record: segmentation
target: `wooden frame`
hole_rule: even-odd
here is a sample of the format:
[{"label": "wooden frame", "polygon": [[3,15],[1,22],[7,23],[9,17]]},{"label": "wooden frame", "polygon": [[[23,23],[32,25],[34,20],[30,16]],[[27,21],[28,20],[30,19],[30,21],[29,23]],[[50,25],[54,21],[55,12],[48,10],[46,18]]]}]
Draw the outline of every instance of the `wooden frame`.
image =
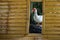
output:
[{"label": "wooden frame", "polygon": [[42,2],[42,0],[30,0],[33,2]]},{"label": "wooden frame", "polygon": [[29,33],[29,29],[30,21],[30,5],[31,1],[34,2],[42,2],[42,0],[27,0],[27,4],[28,2],[27,7],[27,14],[28,12],[27,17],[28,17],[27,26],[28,24],[27,29],[27,34],[30,36],[35,36],[33,37],[37,36],[40,36],[41,38],[41,34]]}]

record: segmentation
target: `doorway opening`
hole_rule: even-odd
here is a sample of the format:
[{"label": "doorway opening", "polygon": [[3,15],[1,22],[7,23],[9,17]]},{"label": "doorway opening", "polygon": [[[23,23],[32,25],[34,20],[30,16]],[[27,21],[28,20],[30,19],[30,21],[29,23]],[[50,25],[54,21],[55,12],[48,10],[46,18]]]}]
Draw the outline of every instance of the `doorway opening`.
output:
[{"label": "doorway opening", "polygon": [[42,2],[31,2],[30,5],[30,24],[29,29],[29,33],[40,33],[41,35],[42,29],[42,23],[43,19],[42,8]]}]

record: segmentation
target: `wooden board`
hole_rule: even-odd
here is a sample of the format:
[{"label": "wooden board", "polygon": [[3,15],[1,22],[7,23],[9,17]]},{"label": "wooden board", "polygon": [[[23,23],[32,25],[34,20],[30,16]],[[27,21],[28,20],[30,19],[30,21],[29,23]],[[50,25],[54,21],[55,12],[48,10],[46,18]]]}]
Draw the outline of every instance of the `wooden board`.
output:
[{"label": "wooden board", "polygon": [[27,10],[27,0],[0,0],[0,22],[1,20],[0,24],[1,28],[0,29],[0,35],[1,33],[0,38],[4,39],[5,35],[7,37],[5,38],[10,38],[21,37],[25,35],[26,34],[28,33],[26,33],[27,25],[28,18],[27,15],[28,15]]},{"label": "wooden board", "polygon": [[44,0],[44,5],[43,3],[44,9],[44,22],[43,26],[44,24],[43,31],[43,38],[46,38],[48,40],[60,40],[60,2],[57,0]]}]

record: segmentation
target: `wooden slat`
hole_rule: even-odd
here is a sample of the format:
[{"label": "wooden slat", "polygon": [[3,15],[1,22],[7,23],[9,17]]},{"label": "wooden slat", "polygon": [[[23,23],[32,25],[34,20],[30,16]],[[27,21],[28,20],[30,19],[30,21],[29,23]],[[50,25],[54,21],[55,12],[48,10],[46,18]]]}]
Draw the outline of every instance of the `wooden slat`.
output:
[{"label": "wooden slat", "polygon": [[60,0],[44,0],[47,2],[55,2]]},{"label": "wooden slat", "polygon": [[[25,16],[21,14],[22,15],[16,15],[16,14],[13,16],[8,17],[11,18],[16,18],[14,19],[19,18],[19,19],[22,18],[26,18],[27,16],[25,14]],[[3,18],[3,17],[2,16],[2,18]]]},{"label": "wooden slat", "polygon": [[51,34],[52,35],[53,34],[58,35],[59,34],[60,36],[60,32],[55,31],[57,32],[51,31],[46,31],[45,34]]},{"label": "wooden slat", "polygon": [[[46,2],[45,5],[52,5],[52,6],[54,5],[58,6],[56,5],[60,5],[60,2],[54,1],[56,2],[51,1],[53,2]],[[51,3],[52,3],[53,4],[51,4]]]},{"label": "wooden slat", "polygon": [[11,5],[9,6],[13,8],[14,7],[28,7],[25,5],[20,5],[22,6],[16,5]]},{"label": "wooden slat", "polygon": [[10,27],[10,25],[13,26],[26,26],[26,24],[9,24]]},{"label": "wooden slat", "polygon": [[27,0],[8,0],[10,1],[17,2],[15,1],[19,2],[24,1],[25,2]]},{"label": "wooden slat", "polygon": [[8,31],[8,34],[20,34],[18,33],[23,34],[27,33],[23,30],[22,32],[22,29],[19,33],[19,31],[15,31],[11,30],[13,31]]},{"label": "wooden slat", "polygon": [[[23,12],[23,11],[26,12],[27,10],[22,9],[24,10],[17,9],[15,10],[11,10],[11,12]],[[19,10],[20,10],[21,11],[19,11]]]},{"label": "wooden slat", "polygon": [[45,5],[47,4],[51,4],[52,3],[54,5],[58,3],[59,5],[60,2],[55,1],[57,2],[50,1],[52,2],[46,2]]},{"label": "wooden slat", "polygon": [[19,31],[21,31],[24,30],[22,31],[26,30],[25,27],[9,27],[9,30],[13,31],[11,30]]},{"label": "wooden slat", "polygon": [[49,36],[44,35],[45,38],[53,40],[51,39],[60,39],[60,35],[52,35],[46,34]]},{"label": "wooden slat", "polygon": [[[9,15],[24,15],[22,14],[26,15],[27,13],[22,12],[18,12],[14,13],[16,12],[11,12]],[[16,13],[17,13],[18,14],[16,14]]]},{"label": "wooden slat", "polygon": [[10,6],[11,5],[23,4],[21,5],[25,4],[25,6],[27,2],[26,1],[24,2],[10,2]]},{"label": "wooden slat", "polygon": [[0,0],[0,4],[8,4],[7,0],[6,2],[1,2]]},{"label": "wooden slat", "polygon": [[[18,13],[10,13],[9,16],[14,16],[12,17],[16,16],[27,16],[27,13],[22,13],[16,12]],[[24,14],[25,15],[23,15],[23,14]]]},{"label": "wooden slat", "polygon": [[8,38],[6,39],[10,38],[21,37],[25,36],[21,34],[22,35],[15,35],[17,34],[13,35],[14,34],[10,35],[0,35],[0,39],[4,39]]},{"label": "wooden slat", "polygon": [[[6,6],[0,6],[0,8],[3,8],[7,9],[8,8],[7,4]],[[4,9],[0,9],[2,10]]]},{"label": "wooden slat", "polygon": [[11,27],[21,27],[25,26],[26,28],[26,25],[8,25]]},{"label": "wooden slat", "polygon": [[33,2],[42,2],[42,0],[30,0]]}]

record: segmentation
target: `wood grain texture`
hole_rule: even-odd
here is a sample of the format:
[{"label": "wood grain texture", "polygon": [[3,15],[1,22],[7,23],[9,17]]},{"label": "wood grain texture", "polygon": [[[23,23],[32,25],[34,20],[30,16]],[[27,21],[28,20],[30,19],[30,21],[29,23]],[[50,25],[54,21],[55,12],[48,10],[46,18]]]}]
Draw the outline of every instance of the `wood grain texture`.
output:
[{"label": "wood grain texture", "polygon": [[[1,40],[3,38],[5,38],[3,37],[8,38],[21,37],[25,35],[26,34],[27,24],[28,19],[27,18],[27,0],[0,0],[0,22],[1,20],[0,27],[1,25],[0,32],[1,35],[0,36]],[[7,21],[7,22],[6,23],[6,21]],[[7,37],[5,37],[5,36],[6,36]]]},{"label": "wood grain texture", "polygon": [[46,38],[48,40],[60,40],[60,2],[57,1],[59,0],[44,0],[45,4],[44,7],[45,5],[45,10],[44,8],[45,14],[45,27],[43,27],[44,29],[43,28],[44,32],[43,35],[44,33],[43,38]]}]

